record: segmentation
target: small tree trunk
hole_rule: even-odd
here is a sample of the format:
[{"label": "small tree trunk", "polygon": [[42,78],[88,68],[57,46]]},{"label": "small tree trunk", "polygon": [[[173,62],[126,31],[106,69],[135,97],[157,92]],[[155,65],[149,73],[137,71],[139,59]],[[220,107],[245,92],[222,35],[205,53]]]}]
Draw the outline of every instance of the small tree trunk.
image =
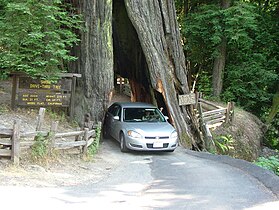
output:
[{"label": "small tree trunk", "polygon": [[[219,55],[215,58],[214,63],[212,79],[213,92],[213,96],[218,97],[219,97],[222,91],[223,85],[223,76],[225,67],[226,53],[227,41],[225,36],[223,36],[220,44],[218,47]],[[232,0],[221,0],[221,7],[222,9],[226,9],[230,7],[231,1]]]},{"label": "small tree trunk", "polygon": [[227,41],[225,37],[223,37],[221,43],[218,48],[219,53],[218,57],[215,58],[214,63],[212,79],[213,85],[213,96],[218,97],[219,97],[222,91],[223,85],[223,76],[225,67],[226,53],[226,49]]}]

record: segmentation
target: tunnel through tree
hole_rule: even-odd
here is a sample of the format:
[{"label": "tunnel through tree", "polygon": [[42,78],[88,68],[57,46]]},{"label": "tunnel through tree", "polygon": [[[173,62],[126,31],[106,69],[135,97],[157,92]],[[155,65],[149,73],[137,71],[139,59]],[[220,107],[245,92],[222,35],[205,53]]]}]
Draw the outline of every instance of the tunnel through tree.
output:
[{"label": "tunnel through tree", "polygon": [[82,39],[80,47],[75,52],[80,56],[75,68],[86,77],[78,84],[81,92],[78,102],[81,107],[76,111],[83,112],[89,111],[98,120],[102,119],[102,115],[108,104],[113,88],[113,74],[118,74],[129,79],[133,95],[131,100],[150,102],[160,107],[163,106],[177,130],[181,141],[188,147],[202,148],[196,123],[189,106],[179,106],[178,101],[178,94],[190,93],[187,80],[187,70],[185,64],[185,60],[180,40],[180,35],[175,12],[174,1],[159,0],[153,1],[123,0],[106,1],[98,0],[93,2],[88,0],[78,4],[85,18],[87,29],[82,35]]}]

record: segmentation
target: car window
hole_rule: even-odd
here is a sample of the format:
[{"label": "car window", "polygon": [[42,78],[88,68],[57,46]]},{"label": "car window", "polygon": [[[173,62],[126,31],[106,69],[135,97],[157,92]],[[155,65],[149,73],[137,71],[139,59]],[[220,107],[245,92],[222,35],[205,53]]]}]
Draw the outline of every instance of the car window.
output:
[{"label": "car window", "polygon": [[124,111],[124,119],[122,119],[126,122],[164,122],[166,121],[164,117],[161,113],[157,108],[126,108],[122,111]]},{"label": "car window", "polygon": [[121,107],[119,105],[115,105],[111,107],[108,109],[108,112],[112,114],[114,116],[119,116],[120,118],[121,113],[121,111],[120,113]]}]

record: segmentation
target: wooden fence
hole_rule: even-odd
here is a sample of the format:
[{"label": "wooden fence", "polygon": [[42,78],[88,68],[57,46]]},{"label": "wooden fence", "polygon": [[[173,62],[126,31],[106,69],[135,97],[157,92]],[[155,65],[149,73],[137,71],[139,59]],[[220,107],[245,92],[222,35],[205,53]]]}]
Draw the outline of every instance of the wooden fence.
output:
[{"label": "wooden fence", "polygon": [[[57,133],[58,121],[52,123],[50,131],[42,131],[24,132],[20,132],[20,121],[14,121],[13,129],[0,129],[0,157],[10,157],[14,164],[18,165],[20,156],[20,147],[31,147],[35,142],[34,140],[35,136],[40,135],[44,137],[49,137],[50,144],[49,144],[51,148],[56,149],[68,149],[76,147],[82,147],[82,151],[84,155],[87,154],[87,149],[93,142],[96,135],[95,129],[89,130],[89,128],[84,128],[84,130],[78,131],[74,131],[62,133]],[[68,138],[66,142],[62,142],[58,140],[62,138]],[[26,141],[22,141],[23,138],[33,139],[32,140]],[[71,139],[68,137],[72,137]]]},{"label": "wooden fence", "polygon": [[223,124],[224,123],[232,125],[234,121],[234,102],[228,102],[227,107],[222,107],[211,102],[205,100],[199,97],[196,105],[198,113],[197,115],[199,123],[200,128],[204,137],[205,143],[205,148],[209,151],[213,150],[214,146],[213,138],[211,133],[210,128],[214,128],[219,126]]}]

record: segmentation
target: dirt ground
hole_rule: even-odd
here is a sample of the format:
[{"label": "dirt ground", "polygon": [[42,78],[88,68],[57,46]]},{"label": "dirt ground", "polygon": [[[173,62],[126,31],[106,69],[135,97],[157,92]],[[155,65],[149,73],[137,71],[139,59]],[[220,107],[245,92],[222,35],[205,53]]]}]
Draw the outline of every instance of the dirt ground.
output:
[{"label": "dirt ground", "polygon": [[[96,182],[109,174],[110,170],[118,165],[117,158],[109,158],[109,151],[103,150],[101,146],[97,154],[91,159],[84,160],[81,155],[80,148],[58,152],[56,157],[43,163],[34,162],[30,157],[30,148],[25,148],[21,149],[20,166],[14,166],[8,158],[0,158],[0,185],[10,186],[19,185],[36,187],[37,186],[69,186],[87,182]],[[17,109],[16,111],[12,111],[10,107],[11,101],[11,90],[12,92],[11,80],[6,81],[0,81],[0,128],[12,128],[14,120],[20,120],[21,124],[21,131],[35,131],[38,113],[38,109]],[[77,130],[79,126],[68,123],[66,119],[56,115],[52,112],[46,112],[42,128],[42,130],[49,130],[53,120],[60,120],[58,128],[59,132],[72,131]],[[112,101],[128,100],[128,97],[116,95]]]}]

